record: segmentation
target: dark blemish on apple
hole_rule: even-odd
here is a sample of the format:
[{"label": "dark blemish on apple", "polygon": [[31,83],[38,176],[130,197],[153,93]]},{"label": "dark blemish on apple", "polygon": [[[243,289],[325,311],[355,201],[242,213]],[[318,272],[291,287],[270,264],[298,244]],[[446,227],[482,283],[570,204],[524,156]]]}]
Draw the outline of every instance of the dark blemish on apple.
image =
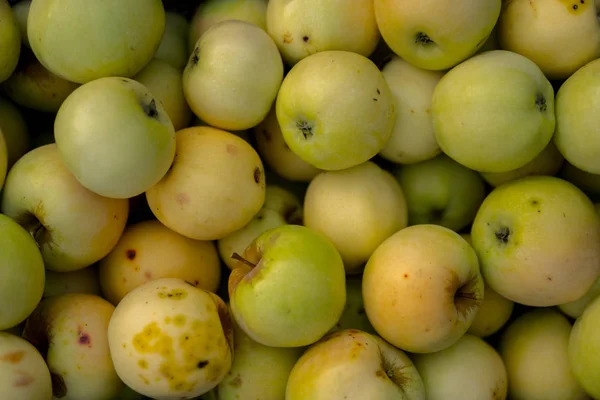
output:
[{"label": "dark blemish on apple", "polygon": [[129,260],[133,260],[136,256],[136,250],[132,249],[128,249],[126,252],[126,256]]},{"label": "dark blemish on apple", "polygon": [[305,36],[302,37],[302,39],[306,44],[309,40],[309,37],[305,35]]},{"label": "dark blemish on apple", "polygon": [[18,376],[14,381],[13,384],[14,387],[22,387],[27,386],[36,380],[35,379],[32,375],[31,375],[24,371],[20,371],[16,372]]},{"label": "dark blemish on apple", "polygon": [[404,274],[404,277],[405,279],[409,277],[409,275],[408,274]]},{"label": "dark blemish on apple", "polygon": [[259,213],[258,215],[257,213],[256,219],[258,220],[262,220],[264,218],[262,214],[263,213]]},{"label": "dark blemish on apple", "polygon": [[535,199],[532,199],[530,202],[531,205],[533,206],[537,206],[539,203],[539,201]]},{"label": "dark blemish on apple", "polygon": [[125,83],[129,83],[129,80],[125,78],[122,78],[121,81]]},{"label": "dark blemish on apple", "polygon": [[378,99],[374,98],[373,97],[373,101],[378,101]]},{"label": "dark blemish on apple", "polygon": [[80,344],[85,345],[89,345],[90,343],[90,339],[89,335],[88,335],[84,333],[80,333],[79,340],[78,340]]},{"label": "dark blemish on apple", "polygon": [[184,193],[178,193],[176,196],[176,200],[178,204],[183,205],[188,204],[190,200],[188,195]]},{"label": "dark blemish on apple", "polygon": [[380,94],[380,90],[378,89],[376,89],[378,96]]},{"label": "dark blemish on apple", "polygon": [[0,356],[0,361],[4,361],[8,362],[12,364],[18,364],[24,356],[24,352],[22,351],[15,351],[17,352],[12,352],[8,353],[1,357]]},{"label": "dark blemish on apple", "polygon": [[541,93],[537,93],[536,96],[535,100],[535,104],[539,111],[544,112],[547,110],[547,105],[546,100],[543,94]]},{"label": "dark blemish on apple", "polygon": [[573,5],[572,9],[573,8],[575,10],[579,9],[578,8],[578,5]]},{"label": "dark blemish on apple", "polygon": [[505,227],[502,227],[494,233],[498,241],[505,244],[508,243],[511,232],[510,232],[509,228]]},{"label": "dark blemish on apple", "polygon": [[418,32],[415,37],[415,42],[416,44],[420,44],[424,47],[430,45],[434,43],[426,33],[422,32]]},{"label": "dark blemish on apple", "polygon": [[198,362],[197,367],[201,369],[205,367],[209,364],[209,361],[208,360],[205,360]]},{"label": "dark blemish on apple", "polygon": [[[192,283],[186,280],[185,282],[184,280],[185,283],[191,286],[195,286],[194,287],[198,284],[195,285]],[[196,280],[195,282],[197,282]]]},{"label": "dark blemish on apple", "polygon": [[236,155],[237,153],[237,147],[235,145],[231,144],[227,144],[226,147],[226,151],[231,155]]},{"label": "dark blemish on apple", "polygon": [[552,277],[547,277],[546,279],[551,282],[552,281]]},{"label": "dark blemish on apple", "polygon": [[304,139],[308,139],[308,138],[313,136],[313,126],[305,119],[301,119],[296,122],[296,126],[300,131],[304,137]]},{"label": "dark blemish on apple", "polygon": [[260,183],[261,175],[262,175],[259,167],[254,168],[253,177],[256,184]]},{"label": "dark blemish on apple", "polygon": [[282,38],[282,42],[285,44],[289,44],[293,42],[293,38],[290,32],[286,32],[283,36]]},{"label": "dark blemish on apple", "polygon": [[230,381],[229,384],[230,386],[235,387],[237,388],[241,386],[242,382],[242,380],[240,374],[237,374],[235,378]]},{"label": "dark blemish on apple", "polygon": [[158,116],[158,112],[155,99],[151,99],[151,100],[148,105],[144,105],[142,106],[147,116],[151,118],[155,118]]},{"label": "dark blemish on apple", "polygon": [[146,271],[144,275],[146,279],[150,280],[152,279],[152,275],[151,272],[147,271]]},{"label": "dark blemish on apple", "polygon": [[190,57],[189,63],[191,67],[193,67],[197,65],[199,61],[199,54],[200,50],[199,47],[195,47],[193,52],[191,56]]}]

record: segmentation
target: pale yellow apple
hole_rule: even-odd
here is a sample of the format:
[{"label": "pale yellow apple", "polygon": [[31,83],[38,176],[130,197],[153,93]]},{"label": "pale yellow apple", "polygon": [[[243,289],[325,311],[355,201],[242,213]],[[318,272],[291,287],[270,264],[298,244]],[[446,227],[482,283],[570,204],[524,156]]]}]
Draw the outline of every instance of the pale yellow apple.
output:
[{"label": "pale yellow apple", "polygon": [[0,53],[0,84],[9,78],[17,66],[21,49],[21,39],[20,28],[16,18],[10,5],[7,0],[0,0],[0,49],[2,49]]},{"label": "pale yellow apple", "polygon": [[597,378],[600,370],[600,342],[597,334],[600,323],[600,299],[598,298],[591,302],[580,317],[576,320],[569,336],[568,351],[568,360],[576,380],[591,397],[595,399],[600,398],[600,383]]},{"label": "pale yellow apple", "polygon": [[463,0],[457,1],[421,0],[417,2],[408,2],[401,0],[374,0],[377,23],[383,39],[396,54],[417,67],[434,70],[443,70],[451,68],[471,56],[486,42],[499,17],[501,8],[501,0]]},{"label": "pale yellow apple", "polygon": [[0,129],[3,134],[7,148],[8,160],[8,166],[9,168],[23,155],[29,150],[31,146],[28,128],[22,113],[16,105],[6,98],[0,97]]},{"label": "pale yellow apple", "polygon": [[308,186],[304,200],[304,225],[325,235],[333,242],[343,259],[346,272],[352,274],[361,273],[364,265],[374,251],[383,241],[408,225],[408,214],[407,203],[403,190],[397,180],[389,173],[370,161],[344,170],[323,172],[315,177]]},{"label": "pale yellow apple", "polygon": [[210,125],[218,128],[230,130],[242,130],[252,128],[265,118],[274,102],[283,79],[283,63],[276,45],[264,30],[249,22],[234,20],[221,22],[211,27],[197,42],[183,73],[183,86],[185,97],[194,114]]},{"label": "pale yellow apple", "polygon": [[596,197],[600,195],[600,174],[593,174],[582,170],[565,161],[557,176],[573,184],[589,195]]},{"label": "pale yellow apple", "polygon": [[179,70],[183,70],[188,60],[189,54],[188,35],[190,27],[190,23],[183,15],[173,12],[166,12],[165,17],[165,31],[159,46],[154,54],[154,58],[162,60],[168,63]]},{"label": "pale yellow apple", "polygon": [[116,306],[129,292],[149,281],[164,278],[177,278],[182,279],[197,287],[213,292],[217,291],[221,275],[219,259],[214,242],[189,239],[171,230],[155,220],[149,220],[136,223],[128,226],[119,241],[110,254],[99,262],[99,280],[105,298]]},{"label": "pale yellow apple", "polygon": [[147,201],[152,211],[159,221],[172,230],[190,238],[200,240],[217,240],[245,226],[262,207],[265,196],[265,175],[263,165],[257,153],[246,141],[231,133],[211,127],[203,126],[187,128],[176,132],[177,152],[171,168],[164,178],[146,192]]},{"label": "pale yellow apple", "polygon": [[432,158],[439,154],[441,150],[436,140],[431,117],[432,96],[436,85],[443,76],[443,72],[426,70],[415,66],[395,55],[385,65],[382,69],[382,73],[392,92],[397,115],[392,133],[387,143],[379,153],[383,158],[398,164],[409,164],[424,161]]},{"label": "pale yellow apple", "polygon": [[12,6],[13,14],[16,20],[19,27],[21,37],[21,41],[24,47],[31,48],[28,37],[27,32],[27,21],[32,0],[21,0]]},{"label": "pale yellow apple", "polygon": [[584,65],[600,56],[600,23],[598,22],[596,6],[592,0],[511,0],[504,1],[501,13],[497,24],[499,41],[503,49],[516,52],[525,56],[537,64],[549,79],[558,80],[567,78]]},{"label": "pale yellow apple", "polygon": [[58,272],[47,270],[46,275],[44,291],[44,297],[49,297],[72,293],[83,293],[101,296],[101,289],[98,274],[98,269],[94,266],[90,266],[82,269],[68,272]]},{"label": "pale yellow apple", "polygon": [[514,302],[505,298],[496,292],[484,282],[484,296],[483,301],[474,319],[467,332],[468,333],[480,337],[487,337],[499,331],[509,320],[512,315],[514,307]]},{"label": "pale yellow apple", "polygon": [[585,295],[574,301],[567,303],[559,305],[558,308],[566,315],[570,317],[575,319],[581,316],[584,311],[590,303],[600,296],[600,279],[599,277]]},{"label": "pale yellow apple", "polygon": [[375,18],[373,0],[354,0],[350,5],[344,0],[269,0],[266,16],[266,29],[277,45],[286,63],[292,65],[309,55],[320,51],[335,50],[341,50],[350,51],[368,57],[375,49],[380,38],[379,32]]}]

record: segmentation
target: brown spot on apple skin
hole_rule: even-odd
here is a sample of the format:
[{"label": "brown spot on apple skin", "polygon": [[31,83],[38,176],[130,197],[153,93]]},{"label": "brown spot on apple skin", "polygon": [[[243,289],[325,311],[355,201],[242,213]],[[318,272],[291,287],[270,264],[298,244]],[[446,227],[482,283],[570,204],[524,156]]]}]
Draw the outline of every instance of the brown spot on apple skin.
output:
[{"label": "brown spot on apple skin", "polygon": [[242,380],[240,374],[237,374],[228,384],[233,387],[237,388],[241,387],[242,384]]},{"label": "brown spot on apple skin", "polygon": [[284,44],[290,44],[293,42],[293,38],[291,33],[290,32],[286,32],[282,37],[282,40]]},{"label": "brown spot on apple skin", "polygon": [[24,351],[15,351],[17,352],[12,352],[8,353],[1,357],[0,356],[0,361],[3,361],[8,362],[12,364],[18,364],[22,359],[24,355]]},{"label": "brown spot on apple skin", "polygon": [[126,252],[126,257],[130,260],[131,260],[135,259],[136,255],[136,250],[132,249],[128,249]]},{"label": "brown spot on apple skin", "polygon": [[237,155],[238,151],[238,149],[235,145],[231,144],[228,144],[227,143],[226,148],[227,153],[233,156]]},{"label": "brown spot on apple skin", "polygon": [[259,167],[258,166],[254,168],[253,176],[255,183],[259,184],[261,179],[262,173]]},{"label": "brown spot on apple skin", "polygon": [[176,196],[176,200],[178,204],[183,205],[181,206],[188,204],[190,200],[188,195],[185,193],[178,193]]},{"label": "brown spot on apple skin", "polygon": [[376,371],[376,376],[383,379],[387,379],[387,375],[386,372],[380,369]]},{"label": "brown spot on apple skin", "polygon": [[14,380],[13,385],[15,387],[22,387],[27,386],[36,380],[35,379],[34,377],[28,373],[24,371],[17,371],[16,373],[18,377]]},{"label": "brown spot on apple skin", "polygon": [[80,329],[79,327],[78,334],[78,343],[83,346],[87,346],[89,348],[93,347],[92,346],[91,339],[88,333],[84,332],[81,327]]},{"label": "brown spot on apple skin", "polygon": [[152,278],[152,276],[151,272],[147,271],[146,271],[144,275],[147,280],[151,280]]}]

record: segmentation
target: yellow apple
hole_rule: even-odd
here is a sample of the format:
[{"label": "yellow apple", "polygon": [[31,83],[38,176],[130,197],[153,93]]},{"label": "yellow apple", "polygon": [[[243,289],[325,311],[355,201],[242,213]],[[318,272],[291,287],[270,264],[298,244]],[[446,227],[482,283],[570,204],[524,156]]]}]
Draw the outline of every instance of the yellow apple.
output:
[{"label": "yellow apple", "polygon": [[155,59],[163,60],[179,70],[183,70],[188,60],[189,55],[188,50],[188,35],[190,27],[190,23],[183,15],[173,12],[166,12],[165,17],[165,31],[159,46],[154,55]]},{"label": "yellow apple", "polygon": [[0,84],[9,78],[17,66],[21,49],[21,38],[19,25],[8,0],[0,0],[0,49],[2,49],[0,56]]},{"label": "yellow apple", "polygon": [[467,332],[468,333],[480,337],[487,337],[499,331],[509,320],[512,315],[514,307],[514,302],[500,295],[487,285],[484,280],[484,297],[479,309],[474,319]]},{"label": "yellow apple", "polygon": [[588,306],[580,317],[575,322],[568,339],[568,364],[565,360],[564,363],[570,365],[576,380],[591,397],[595,399],[600,398],[600,385],[597,378],[600,367],[600,342],[597,334],[600,323],[600,298],[596,298]]}]

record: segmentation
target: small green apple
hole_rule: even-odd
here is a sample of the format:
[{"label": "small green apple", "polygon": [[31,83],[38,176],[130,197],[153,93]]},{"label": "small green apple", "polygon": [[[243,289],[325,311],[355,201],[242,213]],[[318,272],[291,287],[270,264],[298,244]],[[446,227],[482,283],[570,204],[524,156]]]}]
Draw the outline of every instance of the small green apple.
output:
[{"label": "small green apple", "polygon": [[284,79],[276,100],[276,114],[285,141],[293,152],[302,159],[318,168],[326,170],[338,170],[352,167],[367,161],[377,154],[383,148],[390,136],[395,122],[395,108],[391,91],[383,75],[374,63],[364,56],[353,52],[332,50],[318,52],[304,58],[291,69]]},{"label": "small green apple", "polygon": [[570,334],[568,344],[568,361],[563,362],[570,365],[576,380],[591,397],[596,398],[600,398],[600,382],[597,378],[600,370],[600,342],[598,334],[598,328],[600,325],[600,298],[597,298],[588,305],[583,313],[575,322]]},{"label": "small green apple", "polygon": [[0,130],[3,134],[7,149],[8,161],[8,169],[23,155],[31,148],[31,142],[28,131],[28,128],[22,113],[16,105],[6,98],[0,97]]},{"label": "small green apple", "polygon": [[0,48],[3,50],[0,54],[0,83],[5,81],[10,77],[17,66],[21,49],[21,38],[19,25],[11,7],[7,0],[0,0]]},{"label": "small green apple", "polygon": [[190,27],[190,23],[183,15],[173,12],[166,12],[165,17],[165,31],[159,46],[154,54],[154,58],[167,62],[178,70],[183,70],[189,58],[188,47],[188,35]]},{"label": "small green apple", "polygon": [[347,329],[354,329],[369,333],[376,334],[365,312],[364,303],[362,292],[362,278],[359,276],[348,276],[346,279],[346,304],[343,312],[337,323],[331,331],[339,331]]},{"label": "small green apple", "polygon": [[346,298],[344,265],[340,255],[333,244],[323,235],[303,226],[297,225],[284,225],[265,232],[255,239],[242,255],[235,255],[239,262],[229,277],[229,293],[232,313],[239,326],[254,340],[264,345],[278,347],[300,347],[309,345],[320,339],[336,324],[343,312]]},{"label": "small green apple", "polygon": [[482,172],[504,172],[520,168],[535,158],[551,141],[555,126],[554,101],[554,89],[537,65],[525,57],[505,50],[493,50],[476,55],[458,65],[444,75],[434,90],[432,105],[432,118],[437,141],[444,152],[456,161],[471,169]]},{"label": "small green apple", "polygon": [[98,271],[95,266],[92,266],[78,270],[67,272],[57,272],[46,269],[46,275],[44,291],[44,297],[58,296],[71,293],[78,293],[91,294],[101,296],[101,289],[98,275]]},{"label": "small green apple", "polygon": [[12,6],[13,14],[19,27],[22,45],[29,49],[31,48],[28,37],[27,32],[27,23],[30,7],[33,0],[21,0]]},{"label": "small green apple", "polygon": [[595,174],[584,171],[574,166],[567,161],[565,161],[557,176],[575,185],[591,197],[595,198],[600,197],[600,174]]}]

